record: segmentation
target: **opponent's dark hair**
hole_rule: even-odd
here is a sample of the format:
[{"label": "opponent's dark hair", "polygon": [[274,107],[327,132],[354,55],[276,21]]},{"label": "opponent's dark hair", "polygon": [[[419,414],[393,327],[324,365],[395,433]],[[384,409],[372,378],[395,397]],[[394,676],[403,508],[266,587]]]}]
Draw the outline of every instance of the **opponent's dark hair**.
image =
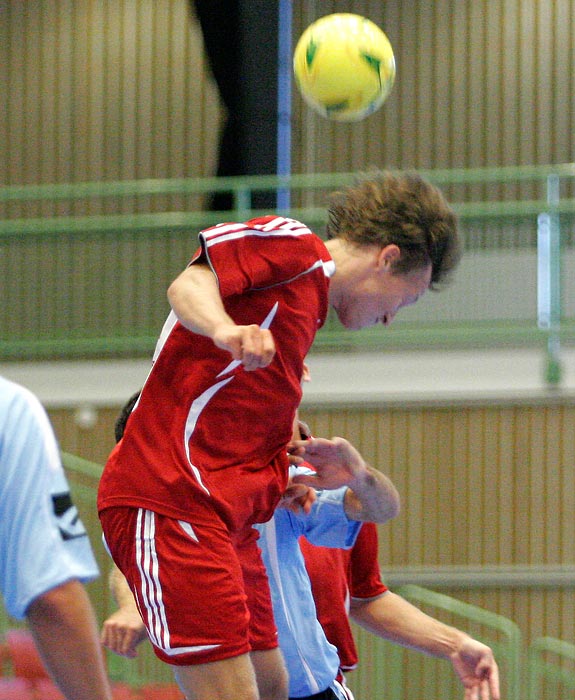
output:
[{"label": "opponent's dark hair", "polygon": [[116,442],[118,442],[122,439],[127,422],[135,404],[140,396],[141,391],[136,391],[128,400],[122,408],[115,422],[114,431]]}]

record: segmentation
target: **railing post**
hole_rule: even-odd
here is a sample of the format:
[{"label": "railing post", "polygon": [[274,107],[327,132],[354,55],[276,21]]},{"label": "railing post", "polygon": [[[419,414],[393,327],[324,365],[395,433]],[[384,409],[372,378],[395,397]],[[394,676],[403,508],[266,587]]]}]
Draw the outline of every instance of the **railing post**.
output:
[{"label": "railing post", "polygon": [[537,263],[537,281],[538,327],[547,332],[546,380],[551,385],[558,385],[561,379],[560,342],[561,307],[561,246],[560,223],[557,207],[559,203],[559,175],[549,175],[547,179],[547,195],[548,211],[540,214],[538,218]]},{"label": "railing post", "polygon": [[249,215],[252,205],[252,192],[250,188],[242,186],[240,187],[234,188],[233,192],[234,212],[235,210],[236,221],[242,222],[251,217]]}]

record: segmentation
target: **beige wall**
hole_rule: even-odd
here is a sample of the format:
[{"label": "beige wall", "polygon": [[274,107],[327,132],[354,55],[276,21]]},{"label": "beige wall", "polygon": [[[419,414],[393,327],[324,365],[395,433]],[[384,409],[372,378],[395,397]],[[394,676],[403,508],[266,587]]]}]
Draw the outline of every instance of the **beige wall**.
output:
[{"label": "beige wall", "polygon": [[[5,96],[0,129],[0,181],[5,184],[209,175],[213,172],[220,111],[219,100],[203,55],[201,34],[186,0],[110,0],[38,1],[0,0],[0,93]],[[315,18],[333,11],[353,11],[364,14],[384,28],[394,47],[398,68],[396,85],[385,106],[368,120],[352,125],[330,123],[312,113],[295,93],[293,101],[293,172],[360,170],[370,165],[404,168],[436,168],[569,162],[573,159],[572,126],[574,122],[574,0],[435,0],[342,1],[294,0],[293,39]],[[7,213],[17,213],[18,205],[12,204]]]}]

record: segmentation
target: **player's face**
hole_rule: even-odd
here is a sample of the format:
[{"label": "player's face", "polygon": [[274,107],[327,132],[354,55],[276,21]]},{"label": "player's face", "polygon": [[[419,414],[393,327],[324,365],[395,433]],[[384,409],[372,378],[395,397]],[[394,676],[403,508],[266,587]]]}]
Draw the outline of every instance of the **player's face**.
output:
[{"label": "player's face", "polygon": [[405,273],[394,273],[391,267],[384,269],[374,268],[360,280],[351,293],[347,295],[345,302],[337,310],[339,320],[348,329],[357,330],[381,323],[387,326],[391,324],[400,309],[413,304],[428,290],[431,279],[431,265]]}]

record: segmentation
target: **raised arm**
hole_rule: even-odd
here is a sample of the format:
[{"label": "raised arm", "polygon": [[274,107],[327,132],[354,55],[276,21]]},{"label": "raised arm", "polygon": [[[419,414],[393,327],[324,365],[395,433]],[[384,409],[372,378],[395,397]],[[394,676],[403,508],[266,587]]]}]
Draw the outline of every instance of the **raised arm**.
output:
[{"label": "raised arm", "polygon": [[294,477],[293,481],[320,489],[335,489],[345,485],[349,487],[344,503],[345,511],[349,519],[383,523],[399,514],[400,499],[396,488],[385,474],[368,466],[359,452],[345,438],[335,437],[330,440],[322,438],[312,438],[308,440],[293,442],[293,449],[317,470],[314,476],[300,475]]},{"label": "raised arm", "polygon": [[375,635],[409,648],[437,657],[448,659],[452,664],[454,670],[465,688],[464,700],[499,700],[500,696],[498,667],[490,648],[461,631],[445,624],[428,615],[395,593],[389,591],[377,598],[363,600],[351,599],[350,616],[355,622]]},{"label": "raised arm", "polygon": [[245,326],[237,325],[227,313],[220,295],[216,277],[207,264],[197,263],[186,268],[171,284],[168,289],[168,301],[181,324],[193,332],[211,338],[217,347],[229,351],[234,359],[240,361],[247,370],[254,370],[269,365],[275,355],[275,346],[271,332],[254,324]]}]

